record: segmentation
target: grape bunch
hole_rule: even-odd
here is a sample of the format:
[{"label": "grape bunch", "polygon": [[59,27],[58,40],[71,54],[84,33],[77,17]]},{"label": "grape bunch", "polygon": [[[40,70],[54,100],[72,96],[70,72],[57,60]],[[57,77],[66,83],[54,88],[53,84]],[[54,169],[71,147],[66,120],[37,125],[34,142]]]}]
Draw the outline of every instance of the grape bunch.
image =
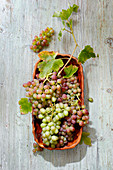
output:
[{"label": "grape bunch", "polygon": [[49,146],[52,148],[56,148],[65,146],[67,143],[74,140],[76,128],[77,125],[82,127],[89,123],[89,114],[84,105],[80,106],[80,95],[81,91],[79,82],[78,81],[77,76],[73,76],[69,78],[65,78],[61,77],[61,75],[58,76],[56,72],[54,72],[49,76],[48,80],[39,78],[39,74],[36,74],[36,76],[33,80],[23,84],[23,87],[25,87],[27,94],[26,92],[26,97],[29,97],[29,100],[32,104],[32,114],[36,116],[36,118],[41,120],[40,128],[41,127],[42,128],[42,132],[41,133],[43,142],[45,146]]},{"label": "grape bunch", "polygon": [[44,46],[49,46],[49,42],[51,41],[51,37],[53,36],[54,32],[53,28],[51,28],[47,27],[45,30],[41,30],[43,31],[39,34],[39,38],[38,36],[35,36],[32,42],[32,46],[31,44],[30,49],[37,53],[41,51]]}]

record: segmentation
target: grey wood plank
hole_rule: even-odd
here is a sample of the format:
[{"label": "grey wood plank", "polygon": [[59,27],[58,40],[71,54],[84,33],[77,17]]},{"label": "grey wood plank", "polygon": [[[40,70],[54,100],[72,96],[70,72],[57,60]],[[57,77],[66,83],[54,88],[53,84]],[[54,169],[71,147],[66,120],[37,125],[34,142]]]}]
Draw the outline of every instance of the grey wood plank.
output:
[{"label": "grey wood plank", "polygon": [[[70,1],[70,4],[77,3],[80,7],[80,11],[77,15],[73,14],[74,23],[74,31],[77,40],[82,48],[86,45],[89,44],[94,47],[95,51],[100,54],[99,59],[92,59],[86,62],[84,66],[85,86],[85,102],[90,112],[90,125],[84,128],[90,132],[92,140],[92,147],[87,147],[84,145],[79,145],[73,149],[62,151],[51,151],[45,150],[37,155],[35,157],[32,152],[32,147],[33,139],[31,121],[31,115],[21,116],[19,112],[19,108],[18,103],[19,99],[25,95],[24,89],[22,88],[22,84],[27,81],[32,79],[33,67],[38,59],[37,55],[30,51],[29,46],[34,36],[47,26],[51,26],[55,29],[56,33],[48,49],[70,54],[74,48],[74,42],[71,36],[66,33],[63,34],[63,38],[60,43],[57,38],[57,35],[62,25],[61,21],[56,18],[52,18],[54,11],[69,7],[67,0],[60,1],[48,0],[47,1],[41,0],[1,0],[0,5],[0,63],[1,67],[0,82],[0,155],[0,169],[5,170],[30,170],[34,169],[45,170],[73,170],[113,170],[113,165],[112,161],[113,155],[113,150],[112,152],[113,144],[113,100],[113,49],[108,46],[110,45],[105,43],[107,37],[113,38],[113,11],[112,13],[113,5],[112,0],[98,0],[100,1],[86,0],[82,1],[74,0]],[[94,103],[88,103],[87,99],[90,97],[94,97]],[[74,56],[76,56],[79,52],[78,48]]]}]

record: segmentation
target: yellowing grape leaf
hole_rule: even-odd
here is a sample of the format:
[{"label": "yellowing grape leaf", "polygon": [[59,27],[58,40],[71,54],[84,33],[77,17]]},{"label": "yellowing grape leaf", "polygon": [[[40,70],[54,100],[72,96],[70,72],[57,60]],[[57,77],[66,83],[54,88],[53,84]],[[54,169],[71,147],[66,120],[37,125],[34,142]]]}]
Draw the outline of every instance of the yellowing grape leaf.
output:
[{"label": "yellowing grape leaf", "polygon": [[21,114],[28,114],[26,113],[32,112],[32,105],[28,100],[27,98],[21,98],[20,102],[19,100],[20,110]]},{"label": "yellowing grape leaf", "polygon": [[58,52],[53,52],[55,51],[50,52],[46,51],[43,51],[39,53],[38,56],[39,58],[45,61],[53,59],[55,59],[56,55],[57,57]]}]

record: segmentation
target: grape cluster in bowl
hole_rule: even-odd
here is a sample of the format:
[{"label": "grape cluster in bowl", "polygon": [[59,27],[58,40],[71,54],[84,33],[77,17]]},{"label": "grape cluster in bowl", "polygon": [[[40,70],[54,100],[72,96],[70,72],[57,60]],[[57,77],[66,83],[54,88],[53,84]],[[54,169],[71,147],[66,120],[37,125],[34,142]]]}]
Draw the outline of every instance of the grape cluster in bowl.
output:
[{"label": "grape cluster in bowl", "polygon": [[36,74],[36,78],[31,81],[28,82],[23,84],[23,87],[25,87],[27,94],[26,92],[26,97],[29,97],[29,100],[32,104],[32,114],[37,117],[36,118],[40,120],[40,126],[42,129],[41,136],[43,143],[46,147],[57,148],[64,147],[69,142],[73,141],[75,136],[75,131],[77,126],[83,127],[85,125],[89,123],[89,114],[84,105],[80,106],[80,96],[81,91],[77,76],[73,76],[69,78],[64,78],[60,76],[59,75],[58,77],[56,72],[54,72],[49,76],[48,80],[39,78],[39,74]]},{"label": "grape cluster in bowl", "polygon": [[39,35],[39,37],[37,36],[35,36],[32,42],[32,46],[31,44],[30,49],[37,53],[41,51],[44,46],[49,46],[49,42],[51,41],[51,37],[53,36],[54,32],[53,28],[51,28],[47,27],[46,29],[42,31]]}]

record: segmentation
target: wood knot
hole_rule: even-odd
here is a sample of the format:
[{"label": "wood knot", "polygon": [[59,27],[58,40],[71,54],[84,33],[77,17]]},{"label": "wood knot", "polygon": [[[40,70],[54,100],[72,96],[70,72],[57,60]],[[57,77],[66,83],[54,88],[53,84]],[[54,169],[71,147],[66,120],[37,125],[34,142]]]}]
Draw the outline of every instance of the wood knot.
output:
[{"label": "wood knot", "polygon": [[112,91],[111,87],[110,89],[109,87],[106,91],[109,93],[113,92]]},{"label": "wood knot", "polygon": [[106,43],[104,44],[108,44],[110,48],[112,48],[113,50],[113,38],[109,37],[107,38],[106,38],[104,42]]}]

